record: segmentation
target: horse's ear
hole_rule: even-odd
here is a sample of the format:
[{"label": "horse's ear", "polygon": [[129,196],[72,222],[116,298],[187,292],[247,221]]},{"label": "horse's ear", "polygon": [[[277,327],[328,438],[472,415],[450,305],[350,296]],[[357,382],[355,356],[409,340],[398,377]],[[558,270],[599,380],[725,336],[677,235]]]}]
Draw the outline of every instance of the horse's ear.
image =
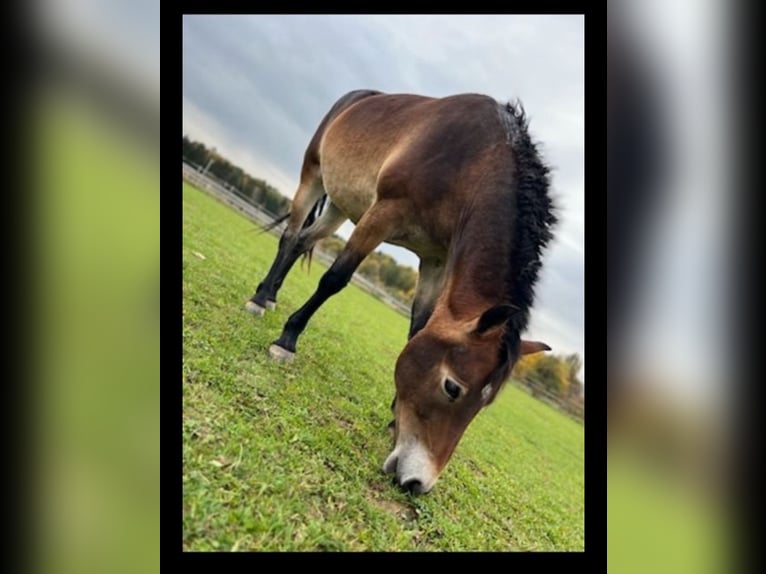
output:
[{"label": "horse's ear", "polygon": [[542,342],[536,341],[531,341],[521,340],[520,353],[523,357],[523,355],[531,354],[543,351],[548,351],[552,348],[546,344]]},{"label": "horse's ear", "polygon": [[484,312],[479,319],[476,320],[471,330],[472,334],[481,335],[492,331],[503,326],[511,316],[519,311],[517,307],[505,304],[501,304],[493,307]]}]

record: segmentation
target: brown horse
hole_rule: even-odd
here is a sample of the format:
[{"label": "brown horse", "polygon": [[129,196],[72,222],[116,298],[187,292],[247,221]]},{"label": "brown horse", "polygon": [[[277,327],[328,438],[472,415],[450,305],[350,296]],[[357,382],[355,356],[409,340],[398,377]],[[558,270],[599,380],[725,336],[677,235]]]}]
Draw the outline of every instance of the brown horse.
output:
[{"label": "brown horse", "polygon": [[[348,219],[357,224],[349,240],[308,301],[287,320],[280,338],[269,349],[273,358],[292,360],[297,340],[313,314],[331,296],[344,288],[363,259],[384,241],[405,247],[420,256],[420,268],[407,343],[395,367],[394,430],[395,447],[383,465],[384,471],[395,474],[399,485],[410,492],[425,493],[433,487],[469,423],[495,396],[520,355],[550,349],[544,343],[521,341],[520,334],[526,329],[543,249],[551,238],[556,219],[548,192],[549,174],[529,136],[522,106],[500,104],[488,96],[471,94],[437,98],[363,90],[351,92],[340,99],[322,120],[305,153],[299,184],[274,264],[246,307],[257,315],[276,304],[276,294],[294,262]],[[330,203],[319,213],[327,197]]]}]

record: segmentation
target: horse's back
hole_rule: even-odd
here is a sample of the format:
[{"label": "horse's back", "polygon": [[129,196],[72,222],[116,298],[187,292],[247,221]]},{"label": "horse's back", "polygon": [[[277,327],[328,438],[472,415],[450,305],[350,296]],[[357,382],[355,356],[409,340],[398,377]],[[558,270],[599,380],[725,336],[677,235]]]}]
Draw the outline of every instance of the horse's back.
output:
[{"label": "horse's back", "polygon": [[381,195],[410,196],[415,201],[432,205],[457,182],[468,173],[473,165],[505,136],[499,116],[499,104],[488,96],[469,94],[438,98],[407,94],[375,94],[358,101],[345,109],[330,121],[321,135],[319,159],[324,187],[331,199],[356,223],[363,214]]}]

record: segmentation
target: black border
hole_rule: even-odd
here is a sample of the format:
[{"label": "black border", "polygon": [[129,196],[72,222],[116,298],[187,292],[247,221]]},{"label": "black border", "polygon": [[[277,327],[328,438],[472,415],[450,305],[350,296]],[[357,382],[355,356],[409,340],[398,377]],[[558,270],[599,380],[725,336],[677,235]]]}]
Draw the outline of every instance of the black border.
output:
[{"label": "black border", "polygon": [[763,474],[762,441],[754,438],[762,435],[763,404],[762,346],[763,334],[763,299],[762,246],[766,244],[763,234],[764,196],[757,166],[763,163],[761,121],[763,105],[761,74],[754,75],[753,71],[760,70],[756,38],[762,35],[762,5],[754,2],[732,2],[733,17],[727,22],[730,52],[726,78],[729,88],[728,109],[722,111],[729,120],[727,136],[734,142],[736,155],[726,169],[734,206],[729,223],[731,230],[728,273],[730,300],[724,302],[728,312],[727,354],[732,364],[732,413],[732,437],[734,472],[733,494],[736,535],[730,534],[736,554],[735,568],[745,571],[762,572],[762,541],[760,535],[763,516],[758,498],[762,496]]},{"label": "black border", "polygon": [[[592,277],[585,292],[586,309],[595,310],[604,305],[605,294],[596,292],[596,285],[605,290],[605,281],[598,279],[605,261],[603,239],[606,235],[602,210],[594,207],[605,203],[605,147],[602,127],[606,110],[605,71],[606,3],[590,4],[581,2],[536,2],[514,3],[512,14],[582,14],[585,19],[585,159],[587,230],[585,234],[586,267]],[[592,312],[585,344],[588,350],[590,379],[595,383],[588,395],[589,413],[585,428],[585,539],[585,552],[518,552],[500,553],[482,552],[450,553],[442,558],[454,563],[454,554],[466,555],[459,559],[509,560],[514,564],[541,564],[550,560],[568,562],[570,567],[606,567],[606,389],[600,390],[595,382],[606,378],[606,329],[603,311]],[[166,478],[162,496],[166,513],[164,542],[167,547],[166,556],[176,553],[185,567],[198,560],[201,567],[219,558],[246,562],[254,558],[258,564],[294,559],[327,560],[336,554],[347,560],[366,559],[372,554],[374,560],[381,554],[394,559],[421,560],[439,560],[441,553],[273,553],[183,552],[182,544],[183,487],[179,470],[183,465],[181,432],[183,421],[182,402],[178,406],[181,388],[175,390],[172,375],[169,384],[163,390],[168,396],[165,401],[166,411],[177,413],[176,417],[165,416],[165,436],[173,454],[163,457]],[[174,29],[182,35],[182,19],[185,14],[250,14],[249,6],[231,1],[216,2],[189,2],[179,8],[180,13],[165,18],[163,51],[168,61],[163,77],[174,76],[175,88],[182,94],[182,39],[168,39]],[[166,214],[174,213],[180,228],[183,216],[181,203],[171,189],[180,189],[175,162],[164,162],[162,177],[167,180],[164,197]],[[165,281],[175,286],[181,283],[181,265],[164,266]],[[176,231],[167,243],[172,258],[181,250],[182,234]],[[177,324],[179,302],[169,295],[169,325]],[[364,13],[354,10],[317,12],[314,7],[307,7],[292,12],[301,14]],[[169,139],[167,158],[177,157],[175,134]],[[182,104],[175,121],[176,134],[183,133]],[[182,338],[179,332],[174,340],[182,357]],[[489,8],[470,13],[497,14],[496,10]],[[259,14],[291,12],[284,10],[267,11],[259,10]],[[175,360],[168,351],[166,361]],[[392,13],[374,10],[374,14]]]},{"label": "black border", "polygon": [[9,504],[6,513],[7,529],[4,543],[9,569],[22,572],[34,566],[33,541],[38,533],[35,528],[39,521],[40,511],[34,489],[39,463],[30,453],[36,453],[37,433],[31,422],[36,414],[34,407],[36,376],[38,372],[33,358],[36,344],[34,326],[42,324],[34,306],[38,284],[36,271],[33,211],[36,191],[32,166],[36,145],[29,123],[36,119],[35,110],[28,98],[36,86],[38,57],[30,41],[31,17],[26,4],[10,2],[3,6],[3,53],[12,55],[13,64],[7,71],[14,79],[4,83],[2,108],[6,116],[4,126],[5,144],[3,212],[6,217],[0,233],[2,244],[8,248],[1,283],[6,309],[4,331],[4,364],[7,368],[4,402],[6,409],[3,418],[7,464],[3,478]]}]

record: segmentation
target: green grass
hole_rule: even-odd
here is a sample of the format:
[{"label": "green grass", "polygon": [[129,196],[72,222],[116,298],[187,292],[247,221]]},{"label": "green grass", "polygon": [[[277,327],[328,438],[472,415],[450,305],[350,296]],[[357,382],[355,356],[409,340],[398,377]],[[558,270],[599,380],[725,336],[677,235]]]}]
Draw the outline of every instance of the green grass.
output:
[{"label": "green grass", "polygon": [[734,537],[732,517],[725,508],[724,501],[712,496],[684,477],[664,469],[641,452],[636,452],[624,447],[620,450],[614,448],[607,458],[607,571],[622,574],[637,574],[649,572],[656,574],[713,574],[730,571],[733,559]]},{"label": "green grass", "polygon": [[266,351],[289,314],[311,295],[325,267],[314,261],[310,274],[296,266],[280,293],[278,310],[256,319],[242,307],[268,269],[276,251],[276,238],[267,234],[258,235],[252,222],[193,187],[183,184],[183,545],[186,550],[348,550],[400,551],[463,550],[582,550],[584,546],[584,465],[583,426],[509,384],[495,402],[472,423],[432,493],[418,498],[400,492],[379,469],[391,446],[388,432],[395,360],[406,342],[407,319],[353,285],[329,300],[314,316],[299,342],[296,360],[288,365],[270,361]]}]

